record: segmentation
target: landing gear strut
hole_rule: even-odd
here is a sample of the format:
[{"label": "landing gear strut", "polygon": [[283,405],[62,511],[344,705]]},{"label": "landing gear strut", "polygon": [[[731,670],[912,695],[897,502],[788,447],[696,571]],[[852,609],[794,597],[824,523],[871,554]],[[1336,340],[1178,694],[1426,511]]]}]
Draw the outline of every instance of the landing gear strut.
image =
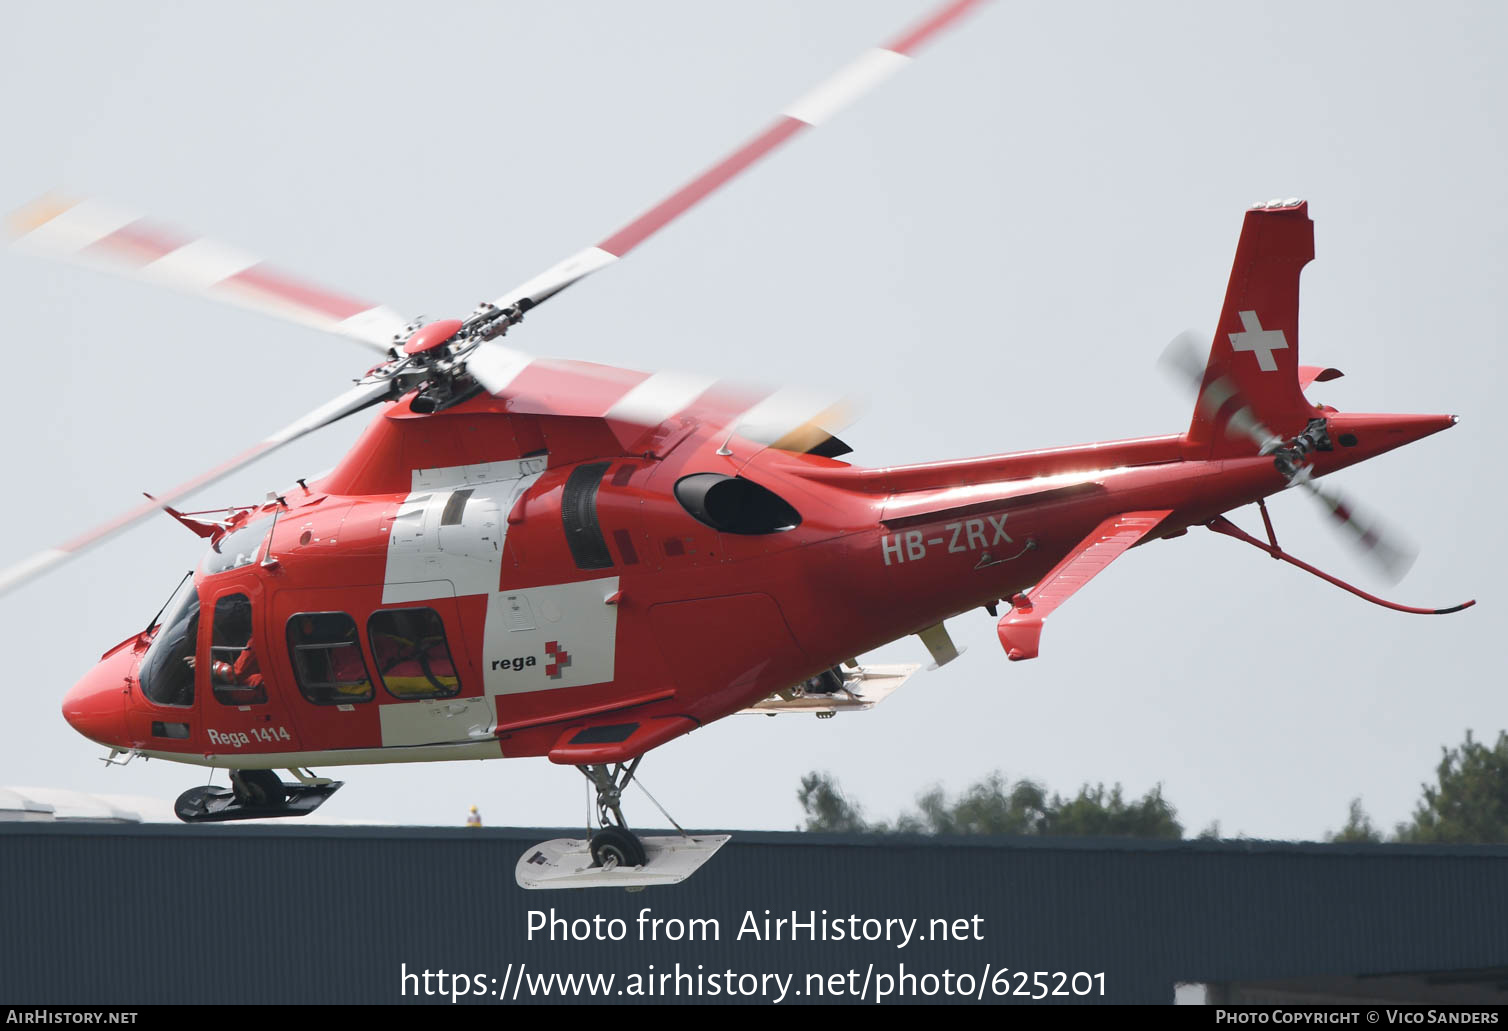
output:
[{"label": "landing gear strut", "polygon": [[288,793],[280,778],[271,770],[242,770],[234,769],[229,772],[229,777],[236,800],[244,806],[276,806],[286,801]]},{"label": "landing gear strut", "polygon": [[687,834],[641,784],[643,791],[678,832],[678,836],[653,836],[641,839],[629,829],[621,811],[622,794],[634,777],[642,756],[614,764],[581,764],[576,767],[595,788],[598,829],[590,834],[589,840],[564,838],[543,842],[525,851],[515,865],[515,880],[526,889],[555,889],[611,886],[637,892],[649,886],[677,884],[696,871],[729,840],[729,835]]},{"label": "landing gear strut", "polygon": [[626,763],[585,765],[577,767],[595,787],[599,829],[591,836],[590,851],[594,866],[610,871],[622,867],[643,867],[647,860],[644,844],[628,827],[621,811],[621,794],[631,781],[643,756]]}]

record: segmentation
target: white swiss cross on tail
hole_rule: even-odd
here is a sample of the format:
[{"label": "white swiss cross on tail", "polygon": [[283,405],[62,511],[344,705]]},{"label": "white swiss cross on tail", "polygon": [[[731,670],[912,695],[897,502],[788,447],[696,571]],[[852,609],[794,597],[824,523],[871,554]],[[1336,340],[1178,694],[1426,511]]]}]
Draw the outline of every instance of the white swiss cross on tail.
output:
[{"label": "white swiss cross on tail", "polygon": [[1273,356],[1273,351],[1287,349],[1288,345],[1282,330],[1264,330],[1255,311],[1240,311],[1239,316],[1244,328],[1243,332],[1228,334],[1234,351],[1250,351],[1255,353],[1261,371],[1268,372],[1277,370],[1277,364]]}]

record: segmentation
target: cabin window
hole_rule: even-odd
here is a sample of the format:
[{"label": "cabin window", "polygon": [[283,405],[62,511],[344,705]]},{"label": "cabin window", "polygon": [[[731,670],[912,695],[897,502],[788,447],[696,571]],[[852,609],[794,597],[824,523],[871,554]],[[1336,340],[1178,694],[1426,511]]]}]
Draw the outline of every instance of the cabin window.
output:
[{"label": "cabin window", "polygon": [[242,567],[257,561],[271,529],[271,520],[263,517],[227,534],[212,546],[211,550],[205,555],[201,567],[202,573],[207,576]]},{"label": "cabin window", "polygon": [[792,530],[801,523],[801,517],[791,505],[770,490],[748,479],[716,473],[702,473],[682,477],[675,485],[674,492],[681,505],[697,520],[721,532],[742,535],[760,535]]},{"label": "cabin window", "polygon": [[223,704],[236,706],[266,703],[267,696],[262,672],[252,642],[252,605],[247,595],[238,593],[219,598],[215,604],[210,651],[210,681],[214,697]]},{"label": "cabin window", "polygon": [[462,525],[464,518],[464,513],[466,506],[474,492],[472,488],[458,490],[451,494],[443,508],[441,522],[441,526]]},{"label": "cabin window", "polygon": [[287,639],[296,681],[300,691],[309,702],[319,705],[340,705],[370,701],[374,697],[371,681],[360,646],[356,624],[351,616],[343,612],[298,613],[288,620]]},{"label": "cabin window", "polygon": [[371,649],[382,684],[391,695],[402,700],[414,700],[452,697],[460,693],[460,682],[446,638],[443,622],[439,614],[431,608],[407,608],[378,611],[370,617],[368,627]]},{"label": "cabin window", "polygon": [[194,699],[194,658],[196,650],[200,608],[197,590],[191,578],[185,578],[164,609],[155,635],[140,668],[139,681],[143,695],[152,703],[164,706],[192,706]]}]

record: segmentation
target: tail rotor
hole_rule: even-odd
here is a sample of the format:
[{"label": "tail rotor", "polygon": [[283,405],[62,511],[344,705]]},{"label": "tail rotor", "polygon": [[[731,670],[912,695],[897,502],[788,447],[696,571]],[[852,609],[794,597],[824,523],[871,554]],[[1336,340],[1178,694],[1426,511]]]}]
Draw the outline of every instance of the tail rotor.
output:
[{"label": "tail rotor", "polygon": [[1419,550],[1337,490],[1315,483],[1308,460],[1313,451],[1330,448],[1323,421],[1314,419],[1304,431],[1286,439],[1271,431],[1254,413],[1253,405],[1226,376],[1204,384],[1205,364],[1200,353],[1208,351],[1207,339],[1190,330],[1176,335],[1163,352],[1159,364],[1169,376],[1185,386],[1196,397],[1196,408],[1212,421],[1221,410],[1233,410],[1227,421],[1228,433],[1244,437],[1252,443],[1257,455],[1273,455],[1274,465],[1291,486],[1302,490],[1324,507],[1334,525],[1340,528],[1357,552],[1390,584],[1396,584],[1405,576],[1417,558]]}]

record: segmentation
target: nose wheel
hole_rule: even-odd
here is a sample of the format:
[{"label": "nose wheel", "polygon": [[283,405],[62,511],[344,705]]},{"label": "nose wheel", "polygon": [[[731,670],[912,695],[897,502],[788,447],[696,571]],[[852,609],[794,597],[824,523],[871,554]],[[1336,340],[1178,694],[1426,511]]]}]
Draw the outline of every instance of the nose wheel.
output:
[{"label": "nose wheel", "polygon": [[621,811],[621,794],[631,781],[642,757],[638,757],[626,764],[598,764],[577,766],[596,789],[596,803],[599,828],[591,837],[589,846],[594,865],[608,870],[644,866],[647,861],[644,845],[628,827]]}]

